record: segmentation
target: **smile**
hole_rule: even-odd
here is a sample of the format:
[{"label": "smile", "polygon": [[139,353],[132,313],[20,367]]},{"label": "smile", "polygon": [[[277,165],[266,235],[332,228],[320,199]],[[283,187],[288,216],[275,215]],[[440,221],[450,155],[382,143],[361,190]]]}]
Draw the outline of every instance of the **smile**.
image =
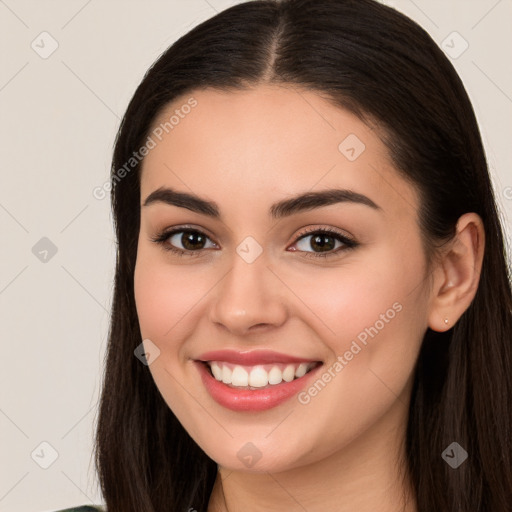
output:
[{"label": "smile", "polygon": [[215,402],[228,409],[236,411],[260,411],[270,409],[283,403],[301,391],[323,363],[319,361],[308,360],[268,351],[261,351],[239,352],[225,350],[205,353],[195,363],[198,369],[203,383],[206,389]]}]

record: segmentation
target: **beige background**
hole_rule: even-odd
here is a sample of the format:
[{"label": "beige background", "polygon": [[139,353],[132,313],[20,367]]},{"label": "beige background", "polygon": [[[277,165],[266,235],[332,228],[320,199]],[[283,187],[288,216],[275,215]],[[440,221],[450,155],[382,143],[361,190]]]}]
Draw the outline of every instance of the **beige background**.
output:
[{"label": "beige background", "polygon": [[[115,131],[129,100],[147,68],[175,40],[199,22],[238,2],[225,0],[71,0],[49,1],[0,0],[0,45],[3,51],[0,72],[0,124],[1,156],[0,221],[2,239],[0,281],[2,368],[0,375],[0,512],[41,512],[82,504],[102,502],[91,457],[93,432],[108,325],[115,249],[108,199],[96,200],[91,192],[107,180]],[[388,2],[420,23],[436,40],[454,55],[468,49],[452,60],[467,87],[479,119],[498,198],[505,218],[508,239],[512,232],[512,146],[511,0],[397,0]],[[45,55],[57,42],[59,47],[50,55]]]}]

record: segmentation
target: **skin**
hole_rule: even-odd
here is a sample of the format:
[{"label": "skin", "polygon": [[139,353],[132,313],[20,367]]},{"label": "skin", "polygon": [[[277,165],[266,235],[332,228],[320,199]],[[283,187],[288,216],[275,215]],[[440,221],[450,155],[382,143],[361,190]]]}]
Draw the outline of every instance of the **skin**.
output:
[{"label": "skin", "polygon": [[[471,302],[477,288],[485,238],[480,217],[470,213],[458,219],[457,236],[429,268],[417,219],[418,192],[396,172],[376,129],[369,128],[350,113],[334,106],[317,93],[292,87],[260,85],[248,91],[224,92],[205,89],[176,100],[155,122],[156,127],[192,95],[199,103],[145,156],[141,178],[141,222],[135,275],[135,296],[142,338],[157,346],[161,353],[148,367],[163,398],[192,437],[220,467],[208,511],[352,511],[417,511],[403,467],[403,442],[414,367],[426,328],[442,331],[452,327]],[[329,383],[305,405],[294,398],[270,410],[257,413],[231,411],[217,404],[204,388],[193,360],[206,351],[217,349],[251,350],[267,349],[321,361],[327,369],[348,350],[359,334],[377,322],[396,302],[402,307]],[[376,210],[362,204],[338,203],[275,220],[267,213],[272,203],[301,193],[332,188],[350,189],[371,198],[381,209]],[[163,230],[189,224],[208,236],[199,257],[177,256],[150,240]],[[142,206],[149,194],[163,185],[216,202],[222,212],[220,221],[164,202]],[[297,241],[304,227],[331,228],[355,239],[361,245],[322,259],[310,236]],[[352,162],[337,147],[349,134],[355,134],[365,145],[365,150]],[[235,250],[248,235],[254,238],[264,252],[249,264]],[[250,441],[262,456],[250,469],[236,455]],[[183,248],[181,234],[171,239],[175,247]]]}]

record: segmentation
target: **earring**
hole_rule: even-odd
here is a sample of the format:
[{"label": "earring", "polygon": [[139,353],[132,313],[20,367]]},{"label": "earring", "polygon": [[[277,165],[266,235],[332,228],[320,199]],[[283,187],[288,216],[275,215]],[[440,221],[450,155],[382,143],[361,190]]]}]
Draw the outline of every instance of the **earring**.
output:
[{"label": "earring", "polygon": [[445,325],[446,324],[448,324],[448,320],[446,317],[444,320]]}]

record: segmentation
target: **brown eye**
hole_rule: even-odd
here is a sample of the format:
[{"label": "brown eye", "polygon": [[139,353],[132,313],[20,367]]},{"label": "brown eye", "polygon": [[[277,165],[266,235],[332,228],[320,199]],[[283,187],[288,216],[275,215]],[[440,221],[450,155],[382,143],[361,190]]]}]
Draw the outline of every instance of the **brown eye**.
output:
[{"label": "brown eye", "polygon": [[200,233],[196,231],[185,231],[179,232],[169,239],[177,238],[178,240],[186,250],[203,249],[206,242],[206,237]]},{"label": "brown eye", "polygon": [[[199,230],[182,228],[165,231],[156,237],[151,239],[152,241],[162,246],[165,250],[173,252],[179,255],[197,256],[201,254],[205,248],[217,248],[218,246],[210,240],[210,238]],[[210,246],[206,245],[210,242]]]},{"label": "brown eye", "polygon": [[358,243],[339,232],[331,229],[315,229],[302,234],[293,245],[297,246],[297,250],[305,253],[304,256],[309,257],[327,257],[339,255],[339,253],[357,247]]},{"label": "brown eye", "polygon": [[[319,250],[321,252],[332,250],[336,247],[336,240],[334,236],[326,234],[317,234],[315,235],[309,235],[310,238],[309,245],[311,248]],[[304,238],[306,239],[309,237],[307,236]]]},{"label": "brown eye", "polygon": [[[174,247],[179,250],[198,251],[207,248],[206,245],[209,240],[209,237],[197,230],[177,230],[166,236],[167,242]],[[212,241],[212,246],[216,248],[216,246]]]}]

